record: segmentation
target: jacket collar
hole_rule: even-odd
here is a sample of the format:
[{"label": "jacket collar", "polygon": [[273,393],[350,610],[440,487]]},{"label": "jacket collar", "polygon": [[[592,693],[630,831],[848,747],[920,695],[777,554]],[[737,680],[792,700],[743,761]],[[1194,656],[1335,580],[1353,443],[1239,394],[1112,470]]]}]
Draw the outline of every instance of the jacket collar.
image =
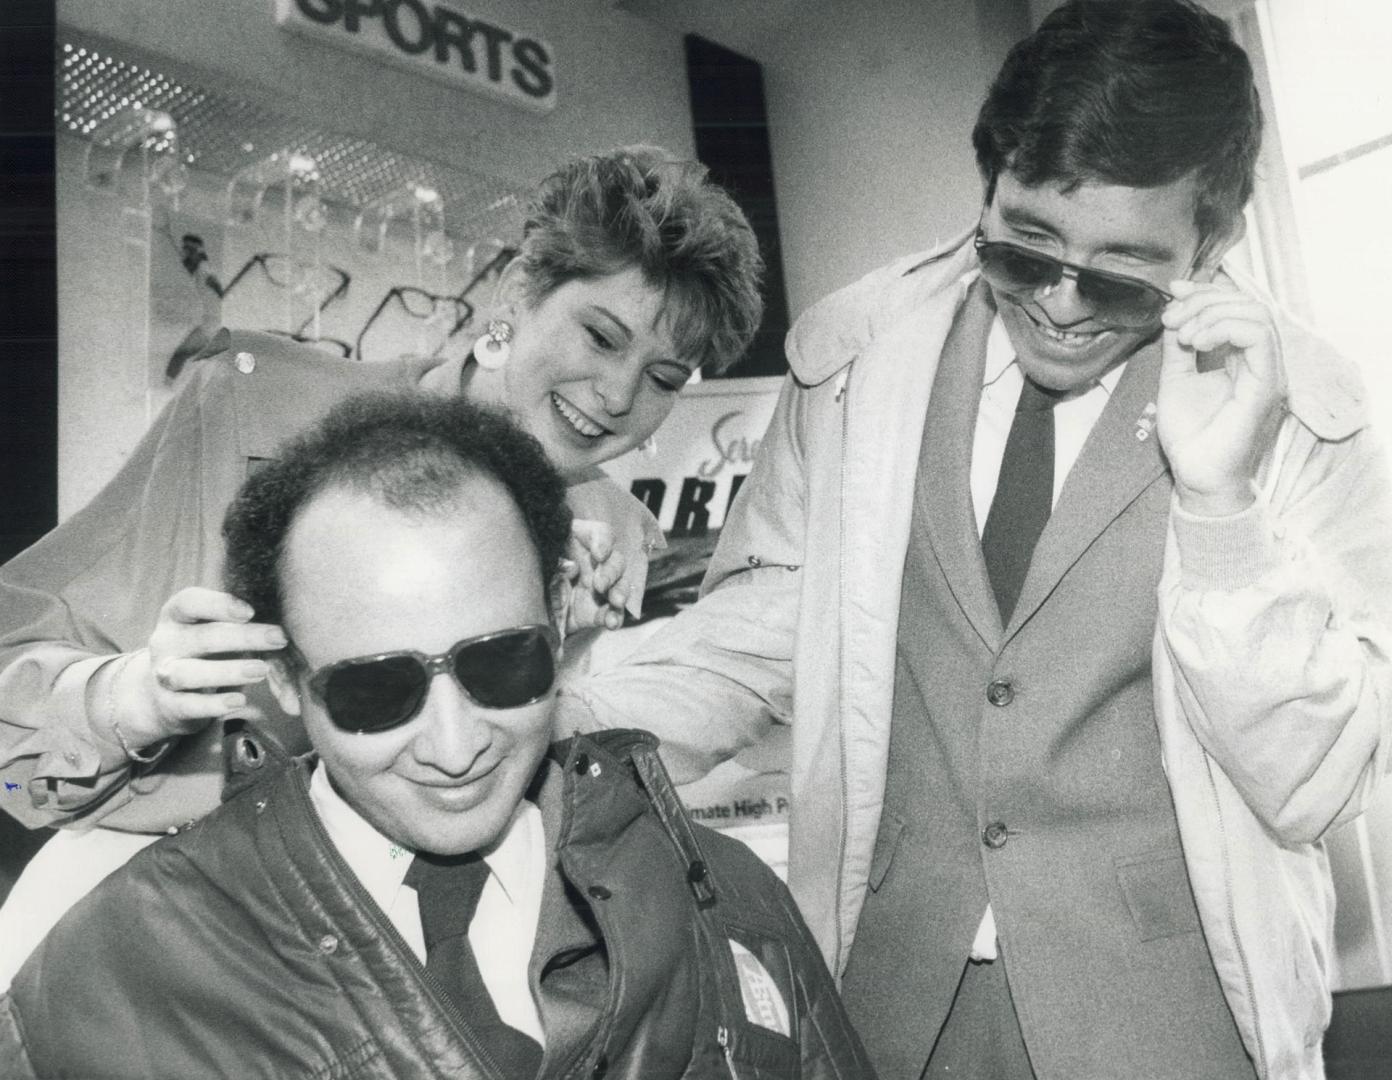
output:
[{"label": "jacket collar", "polygon": [[[793,376],[804,385],[818,385],[860,357],[877,337],[977,265],[972,229],[928,250],[907,256],[833,293],[808,308],[790,330],[785,346]],[[1332,441],[1348,437],[1367,424],[1366,393],[1358,367],[1304,325],[1285,316],[1262,286],[1227,262],[1222,269],[1239,287],[1275,310],[1288,386],[1287,409],[1319,438]]]},{"label": "jacket collar", "polygon": [[989,581],[976,526],[970,483],[970,466],[988,337],[997,313],[989,291],[979,279],[968,289],[965,301],[958,307],[942,347],[928,405],[924,434],[921,443],[915,493],[915,514],[957,602],[983,641],[994,650],[1001,635],[999,612]]},{"label": "jacket collar", "polygon": [[786,349],[792,374],[805,385],[820,384],[859,357],[875,339],[938,292],[967,272],[976,262],[970,233],[901,259],[833,293],[811,306],[796,322],[787,336]]},{"label": "jacket collar", "polygon": [[[551,872],[547,875],[531,969],[531,985],[541,987],[538,1005],[548,1040],[548,1056],[579,1045],[603,1014],[614,1018],[608,1041],[613,1045],[627,1045],[654,1003],[670,992],[687,953],[691,894],[665,834],[636,778],[629,754],[639,747],[656,748],[656,739],[642,732],[612,731],[576,736],[553,745],[534,788],[549,841]],[[593,956],[601,951],[608,962],[598,969]]]}]

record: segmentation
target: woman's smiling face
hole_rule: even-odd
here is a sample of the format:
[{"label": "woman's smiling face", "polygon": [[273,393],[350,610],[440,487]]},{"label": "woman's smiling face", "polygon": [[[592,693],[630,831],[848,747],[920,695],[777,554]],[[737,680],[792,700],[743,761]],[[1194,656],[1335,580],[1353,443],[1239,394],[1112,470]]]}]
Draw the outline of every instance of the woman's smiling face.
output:
[{"label": "woman's smiling face", "polygon": [[497,373],[475,372],[474,383],[501,375],[501,399],[521,425],[540,441],[559,471],[572,476],[638,446],[660,426],[698,364],[697,358],[680,356],[674,343],[668,293],[648,282],[636,266],[609,275],[567,281],[533,302],[525,295],[520,277],[503,283],[512,300],[514,332],[507,364]]}]

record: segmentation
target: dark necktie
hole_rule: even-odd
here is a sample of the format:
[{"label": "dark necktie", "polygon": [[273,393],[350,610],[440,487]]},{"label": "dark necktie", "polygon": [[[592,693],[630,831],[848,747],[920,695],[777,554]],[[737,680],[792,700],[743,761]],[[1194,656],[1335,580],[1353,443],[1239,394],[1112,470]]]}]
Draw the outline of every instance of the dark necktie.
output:
[{"label": "dark necktie", "polygon": [[1002,458],[998,482],[981,540],[984,561],[1000,612],[1002,625],[1008,625],[1024,582],[1038,540],[1051,513],[1054,463],[1054,406],[1058,397],[1025,378]]},{"label": "dark necktie", "polygon": [[533,1080],[540,1068],[543,1050],[531,1037],[506,1024],[500,1017],[480,973],[468,937],[468,930],[489,874],[488,865],[475,854],[451,858],[416,855],[403,881],[416,890],[427,957],[426,969],[445,987],[453,1003],[504,1074],[517,1080]]}]

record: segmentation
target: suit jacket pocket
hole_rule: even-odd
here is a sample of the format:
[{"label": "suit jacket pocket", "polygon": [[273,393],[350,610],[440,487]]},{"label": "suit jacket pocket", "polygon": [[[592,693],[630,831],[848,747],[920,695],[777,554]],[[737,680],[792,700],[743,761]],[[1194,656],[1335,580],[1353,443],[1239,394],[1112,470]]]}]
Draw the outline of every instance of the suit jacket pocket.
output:
[{"label": "suit jacket pocket", "polygon": [[1115,865],[1120,889],[1137,930],[1140,941],[1148,941],[1196,931],[1200,926],[1182,852],[1175,848],[1116,858]]}]

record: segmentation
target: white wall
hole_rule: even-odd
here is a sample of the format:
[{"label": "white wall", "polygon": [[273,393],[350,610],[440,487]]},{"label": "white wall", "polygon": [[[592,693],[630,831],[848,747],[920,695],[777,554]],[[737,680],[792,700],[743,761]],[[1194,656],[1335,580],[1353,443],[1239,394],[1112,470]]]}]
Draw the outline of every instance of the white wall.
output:
[{"label": "white wall", "polygon": [[1022,0],[890,0],[856,7],[820,1],[805,4],[782,33],[762,43],[755,58],[763,62],[790,307],[794,316],[823,295],[887,261],[963,231],[975,222],[982,196],[969,136],[987,87],[1013,41],[1028,32],[1028,12]]}]

